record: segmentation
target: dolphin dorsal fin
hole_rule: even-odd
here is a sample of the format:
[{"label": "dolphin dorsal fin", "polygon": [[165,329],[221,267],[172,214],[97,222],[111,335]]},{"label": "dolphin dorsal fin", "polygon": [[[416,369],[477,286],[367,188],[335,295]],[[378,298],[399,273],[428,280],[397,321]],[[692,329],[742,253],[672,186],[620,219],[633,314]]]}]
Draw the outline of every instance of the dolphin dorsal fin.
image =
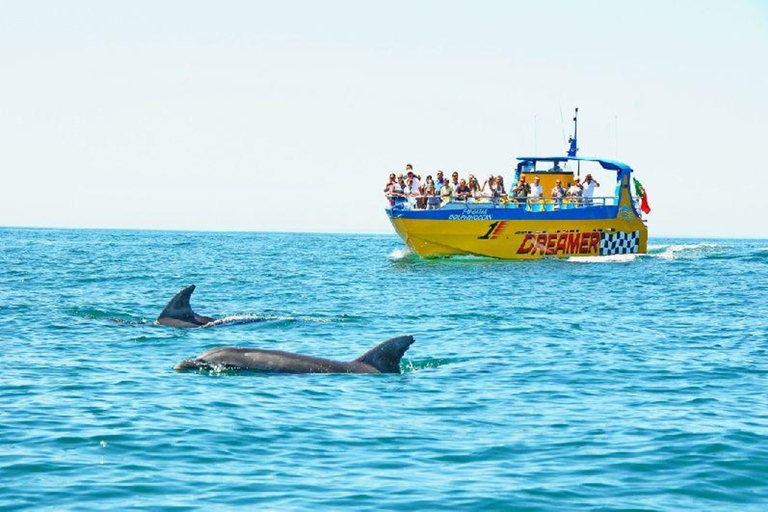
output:
[{"label": "dolphin dorsal fin", "polygon": [[192,284],[179,291],[168,303],[159,316],[158,319],[165,318],[171,318],[191,322],[195,321],[195,314],[192,310],[190,304],[190,298],[196,287]]},{"label": "dolphin dorsal fin", "polygon": [[415,341],[412,335],[394,337],[385,341],[356,359],[355,361],[371,365],[382,373],[400,373],[400,363],[401,359],[410,346]]}]

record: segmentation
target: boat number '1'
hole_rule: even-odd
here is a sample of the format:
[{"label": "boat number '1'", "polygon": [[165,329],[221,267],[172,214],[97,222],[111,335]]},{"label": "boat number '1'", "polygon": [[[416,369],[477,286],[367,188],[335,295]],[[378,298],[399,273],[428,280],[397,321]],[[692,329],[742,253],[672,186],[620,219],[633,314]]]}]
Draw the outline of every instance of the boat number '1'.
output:
[{"label": "boat number '1'", "polygon": [[490,224],[487,231],[484,235],[478,237],[478,239],[488,240],[489,239],[496,239],[500,235],[507,223],[507,221],[497,221]]}]

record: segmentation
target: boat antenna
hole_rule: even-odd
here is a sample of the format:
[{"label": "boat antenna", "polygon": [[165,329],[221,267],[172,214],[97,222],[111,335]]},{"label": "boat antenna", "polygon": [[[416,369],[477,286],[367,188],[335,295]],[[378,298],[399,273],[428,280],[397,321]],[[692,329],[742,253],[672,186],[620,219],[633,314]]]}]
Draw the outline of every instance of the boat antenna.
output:
[{"label": "boat antenna", "polygon": [[569,143],[570,145],[568,151],[568,156],[573,157],[577,156],[578,149],[577,144],[577,124],[578,108],[576,107],[575,112],[573,119],[574,123],[574,133],[573,137],[569,138]]},{"label": "boat antenna", "polygon": [[537,149],[537,117],[535,114],[534,119],[534,155],[536,155],[538,150]]},{"label": "boat antenna", "polygon": [[564,143],[565,141],[566,136],[565,134],[564,121],[562,109],[562,107],[560,104],[559,108],[561,120],[561,127],[562,139]]},{"label": "boat antenna", "polygon": [[[573,137],[569,138],[569,147],[567,155],[569,157],[576,157],[578,152],[577,139],[577,127],[578,107],[577,107],[573,118],[574,124],[574,132]],[[581,177],[580,176],[580,161],[577,161],[577,176]]]}]

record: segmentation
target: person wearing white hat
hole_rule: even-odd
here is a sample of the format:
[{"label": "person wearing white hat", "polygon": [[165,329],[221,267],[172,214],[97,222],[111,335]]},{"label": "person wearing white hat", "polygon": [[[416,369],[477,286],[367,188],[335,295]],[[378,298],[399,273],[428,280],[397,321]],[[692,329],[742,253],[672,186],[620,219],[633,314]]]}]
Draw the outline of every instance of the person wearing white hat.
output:
[{"label": "person wearing white hat", "polygon": [[582,196],[584,197],[586,205],[591,205],[595,187],[599,187],[600,185],[597,181],[593,179],[591,174],[587,174],[583,185],[583,189]]},{"label": "person wearing white hat", "polygon": [[576,177],[573,184],[569,188],[566,194],[566,197],[576,199],[577,201],[581,198],[582,194],[582,186],[580,182],[580,178]]}]

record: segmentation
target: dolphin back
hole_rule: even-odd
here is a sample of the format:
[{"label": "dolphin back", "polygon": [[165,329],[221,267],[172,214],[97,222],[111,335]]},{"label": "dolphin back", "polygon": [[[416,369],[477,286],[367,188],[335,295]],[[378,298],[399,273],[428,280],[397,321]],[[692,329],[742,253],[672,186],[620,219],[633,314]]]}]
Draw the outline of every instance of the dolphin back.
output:
[{"label": "dolphin back", "polygon": [[357,362],[367,364],[373,367],[381,373],[400,373],[400,362],[404,354],[415,340],[412,335],[405,335],[392,338],[380,344],[367,352],[354,361]]},{"label": "dolphin back", "polygon": [[193,284],[181,290],[170,300],[157,319],[158,324],[173,325],[181,327],[188,326],[187,324],[198,326],[206,324],[213,321],[213,318],[198,315],[191,309],[190,302],[190,298],[195,289],[195,285]]}]

